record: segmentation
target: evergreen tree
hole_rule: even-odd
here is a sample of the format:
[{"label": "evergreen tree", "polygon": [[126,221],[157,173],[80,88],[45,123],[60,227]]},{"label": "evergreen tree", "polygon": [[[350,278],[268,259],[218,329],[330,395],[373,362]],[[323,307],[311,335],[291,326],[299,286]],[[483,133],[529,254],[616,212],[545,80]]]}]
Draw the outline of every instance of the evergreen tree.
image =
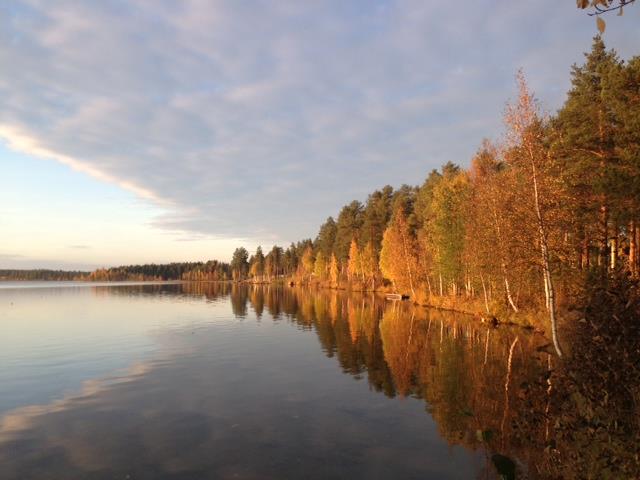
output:
[{"label": "evergreen tree", "polygon": [[327,272],[327,263],[326,258],[323,252],[319,251],[316,255],[314,266],[314,275],[320,280],[325,280]]},{"label": "evergreen tree", "polygon": [[360,245],[363,246],[371,243],[377,255],[381,247],[382,237],[392,214],[393,188],[388,185],[378,190],[369,195],[363,213],[363,223],[361,228]]},{"label": "evergreen tree", "polygon": [[235,280],[241,280],[245,279],[249,269],[248,259],[249,257],[248,251],[243,247],[239,247],[234,251],[232,259],[230,266],[232,271],[234,281]]},{"label": "evergreen tree", "polygon": [[336,223],[332,217],[328,217],[324,224],[320,228],[319,232],[314,243],[314,247],[315,251],[320,251],[324,254],[325,258],[329,258],[333,251],[336,237],[337,227]]},{"label": "evergreen tree", "polygon": [[371,283],[372,288],[375,288],[375,280],[378,275],[379,270],[378,265],[378,256],[372,242],[370,240],[365,246],[360,255],[360,261],[363,279]]},{"label": "evergreen tree", "polygon": [[250,269],[250,273],[256,278],[260,279],[264,276],[265,268],[265,258],[261,246],[258,246],[255,254],[250,262],[251,266]]},{"label": "evergreen tree", "polygon": [[572,87],[563,108],[558,112],[557,125],[559,139],[557,153],[563,161],[562,170],[566,184],[571,188],[576,220],[576,236],[583,243],[583,263],[590,265],[589,253],[591,242],[595,240],[598,251],[598,264],[605,269],[608,264],[608,244],[612,211],[618,203],[614,186],[619,161],[615,147],[617,118],[611,94],[607,94],[607,86],[614,82],[613,78],[621,74],[622,65],[615,51],[607,50],[601,36],[595,36],[590,53],[585,54],[586,60],[582,66],[573,65],[571,76]]},{"label": "evergreen tree", "polygon": [[617,200],[614,219],[624,237],[628,249],[627,260],[627,270],[636,278],[640,272],[640,265],[638,252],[640,240],[640,57],[634,57],[623,67],[619,75],[608,75],[604,91],[606,98],[610,103],[618,125],[614,134],[615,154],[620,163],[614,183]]},{"label": "evergreen tree", "polygon": [[265,266],[266,274],[271,278],[276,278],[282,273],[283,269],[283,258],[284,254],[282,248],[276,245],[275,244],[265,258]]},{"label": "evergreen tree", "polygon": [[441,180],[434,186],[431,208],[431,217],[426,225],[431,233],[431,252],[437,272],[452,289],[452,294],[457,295],[459,285],[463,282],[464,268],[463,259],[466,217],[465,212],[469,189],[468,178],[466,172],[462,172],[458,167],[452,164],[448,164],[443,167]]},{"label": "evergreen tree", "polygon": [[283,258],[283,267],[287,275],[291,275],[295,273],[298,268],[298,264],[299,260],[298,251],[293,241],[284,253]]},{"label": "evergreen tree", "polygon": [[361,230],[362,222],[362,216],[363,208],[361,203],[357,201],[353,201],[348,205],[344,206],[340,212],[336,225],[336,235],[334,247],[334,251],[339,262],[343,263],[347,261],[351,242],[354,238],[357,240]]}]

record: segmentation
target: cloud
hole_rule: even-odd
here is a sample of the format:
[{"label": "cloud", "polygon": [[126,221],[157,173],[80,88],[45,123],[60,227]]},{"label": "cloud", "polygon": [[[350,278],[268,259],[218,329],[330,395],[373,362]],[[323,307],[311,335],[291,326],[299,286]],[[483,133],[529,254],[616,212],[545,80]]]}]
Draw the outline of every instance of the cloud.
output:
[{"label": "cloud", "polygon": [[[208,235],[287,240],[314,234],[318,223],[347,202],[385,184],[420,183],[429,170],[448,160],[465,163],[484,137],[499,132],[502,107],[513,90],[513,73],[523,65],[540,97],[557,107],[568,85],[569,64],[579,61],[595,30],[592,21],[571,6],[559,6],[549,0],[543,5],[472,2],[456,9],[443,9],[440,2],[286,2],[185,1],[180,3],[139,0],[126,3],[24,0],[3,8],[0,18],[0,135],[15,149],[57,161],[102,180],[113,183],[165,208],[166,213],[155,219],[154,226]],[[640,36],[632,21],[610,26],[615,43],[637,45]]]},{"label": "cloud", "polygon": [[88,245],[77,244],[79,245],[70,245],[66,248],[78,250],[84,250],[89,249],[92,247]]},{"label": "cloud", "polygon": [[143,198],[154,200],[159,203],[163,203],[161,197],[157,196],[152,192],[143,188],[128,180],[122,179],[110,174],[106,173],[90,164],[59,153],[42,146],[35,138],[30,136],[22,131],[8,125],[0,125],[0,137],[7,140],[9,147],[17,151],[25,152],[35,156],[57,160],[59,162],[70,167],[75,170],[85,173],[93,177],[110,183],[114,183],[119,186],[134,193]]}]

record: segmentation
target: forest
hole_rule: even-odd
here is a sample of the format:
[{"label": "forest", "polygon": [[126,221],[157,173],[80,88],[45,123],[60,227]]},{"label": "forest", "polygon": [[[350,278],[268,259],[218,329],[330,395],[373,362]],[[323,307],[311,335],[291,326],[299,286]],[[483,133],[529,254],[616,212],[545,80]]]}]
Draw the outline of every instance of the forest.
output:
[{"label": "forest", "polygon": [[167,281],[172,280],[195,281],[222,281],[231,279],[231,273],[229,264],[215,260],[204,262],[176,262],[165,264],[153,264],[131,265],[97,269],[91,272],[34,269],[30,270],[0,270],[0,280],[11,280],[82,281]]},{"label": "forest", "polygon": [[335,219],[331,216],[321,225],[315,240],[303,240],[284,249],[275,245],[266,256],[260,247],[252,256],[242,247],[235,251],[231,264],[233,278],[262,280],[283,276],[294,276],[298,282],[366,290],[381,287],[409,295],[417,303],[454,308],[467,304],[491,314],[518,316],[530,311],[533,317],[548,316],[554,333],[558,308],[569,309],[585,289],[614,277],[637,278],[639,273],[640,213],[640,56],[624,62],[614,50],[607,49],[601,36],[596,36],[584,62],[571,68],[571,86],[564,104],[555,115],[546,114],[529,88],[521,71],[516,76],[518,95],[504,110],[504,134],[497,140],[483,140],[467,169],[450,162],[429,173],[421,186],[384,187],[371,193],[364,204],[356,200],[344,206]]},{"label": "forest", "polygon": [[29,280],[62,281],[83,280],[90,272],[78,271],[50,270],[48,269],[32,269],[28,270],[22,269],[0,269],[0,280],[4,281],[17,280]]},{"label": "forest", "polygon": [[97,281],[162,281],[173,280],[196,281],[223,281],[231,278],[229,264],[215,260],[204,262],[177,262],[166,264],[149,264],[122,266],[105,269],[98,269],[85,276],[82,280]]}]

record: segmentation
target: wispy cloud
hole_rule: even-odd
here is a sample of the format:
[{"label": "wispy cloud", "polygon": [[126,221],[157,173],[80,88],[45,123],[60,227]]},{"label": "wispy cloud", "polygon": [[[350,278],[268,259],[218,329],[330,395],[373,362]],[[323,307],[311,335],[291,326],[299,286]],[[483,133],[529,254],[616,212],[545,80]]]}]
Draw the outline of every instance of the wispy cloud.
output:
[{"label": "wispy cloud", "polygon": [[[0,134],[13,148],[57,161],[105,181],[114,183],[167,209],[153,224],[162,228],[207,234],[286,239],[312,234],[319,221],[347,201],[385,184],[419,183],[428,170],[448,160],[465,163],[484,136],[497,134],[503,103],[512,92],[514,70],[523,65],[540,97],[557,107],[568,84],[568,68],[588,47],[594,24],[569,3],[470,2],[454,9],[443,9],[440,2],[290,2],[182,1],[83,2],[70,0],[22,0],[0,8]],[[629,11],[630,19],[611,26],[613,45],[640,45],[636,12]]]}]

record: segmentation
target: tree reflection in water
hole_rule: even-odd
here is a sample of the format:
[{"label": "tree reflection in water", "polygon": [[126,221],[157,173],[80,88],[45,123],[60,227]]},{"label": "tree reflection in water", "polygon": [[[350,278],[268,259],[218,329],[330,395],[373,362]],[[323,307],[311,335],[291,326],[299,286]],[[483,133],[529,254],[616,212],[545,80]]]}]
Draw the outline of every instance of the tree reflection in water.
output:
[{"label": "tree reflection in water", "polygon": [[[594,295],[615,318],[598,316],[598,308],[590,308],[566,341],[574,346],[562,363],[550,354],[546,338],[516,327],[489,327],[466,315],[412,306],[405,302],[387,302],[374,295],[337,291],[230,284],[190,283],[179,285],[154,285],[93,288],[102,309],[110,296],[143,297],[141,303],[125,297],[121,311],[150,315],[169,303],[184,302],[189,308],[176,308],[176,318],[195,308],[202,316],[217,315],[216,321],[199,323],[196,336],[190,322],[157,332],[167,344],[165,354],[108,381],[91,380],[81,392],[47,405],[27,405],[0,418],[0,478],[113,478],[136,467],[139,478],[226,478],[243,471],[246,478],[298,478],[303,472],[310,478],[358,477],[387,468],[378,478],[415,478],[416,472],[431,472],[433,478],[465,478],[465,473],[481,468],[477,478],[639,478],[638,458],[640,422],[638,414],[638,310],[626,299],[603,292]],[[347,375],[367,383],[372,394],[333,371],[334,360]],[[392,397],[410,397],[418,402],[390,402],[376,392]],[[610,325],[624,325],[624,337],[612,335]],[[458,447],[446,460],[447,444]],[[313,352],[316,335],[323,352]]]},{"label": "tree reflection in water", "polygon": [[[232,289],[236,314],[241,316],[247,300],[259,316],[265,306],[274,318],[284,317],[305,329],[313,328],[327,356],[336,358],[343,371],[359,378],[366,378],[371,389],[389,396],[408,396],[425,400],[425,408],[437,423],[440,435],[450,443],[486,453],[486,476],[496,472],[505,478],[620,478],[638,475],[638,432],[637,412],[616,404],[615,392],[609,393],[610,409],[605,412],[575,389],[575,378],[579,377],[584,385],[598,381],[587,366],[569,362],[555,366],[558,360],[549,353],[548,342],[544,337],[518,328],[485,326],[466,315],[416,307],[405,303],[387,302],[375,295],[326,290],[286,289],[269,286]],[[607,437],[606,427],[615,424],[635,424]],[[590,421],[599,414],[601,418],[597,425]]]}]

